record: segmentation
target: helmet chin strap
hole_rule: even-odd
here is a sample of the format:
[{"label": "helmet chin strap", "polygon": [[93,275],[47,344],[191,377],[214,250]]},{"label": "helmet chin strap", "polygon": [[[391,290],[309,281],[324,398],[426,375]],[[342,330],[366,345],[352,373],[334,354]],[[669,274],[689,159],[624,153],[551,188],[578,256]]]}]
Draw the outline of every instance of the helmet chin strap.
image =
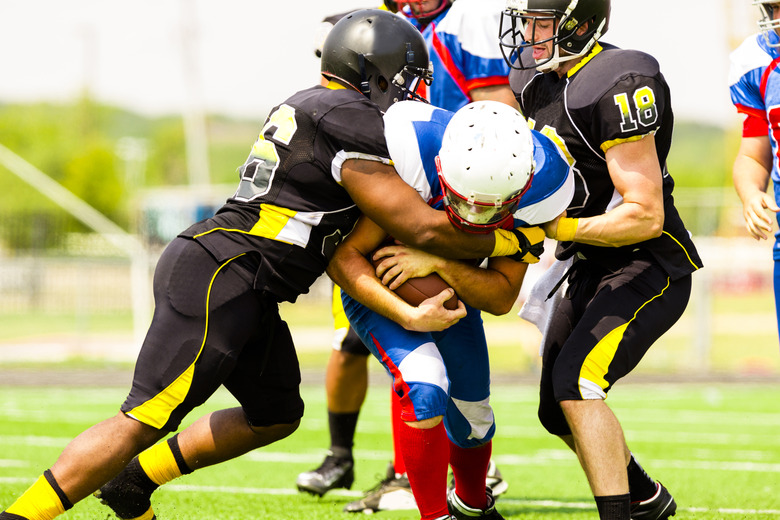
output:
[{"label": "helmet chin strap", "polygon": [[540,72],[545,73],[555,71],[559,68],[562,63],[575,59],[582,56],[582,54],[563,56],[561,58],[558,45],[555,45],[553,55],[550,59],[535,68]]},{"label": "helmet chin strap", "polygon": [[365,56],[361,52],[358,56],[358,63],[360,70],[361,81],[359,89],[361,93],[370,99],[370,86],[367,77],[365,63]]}]

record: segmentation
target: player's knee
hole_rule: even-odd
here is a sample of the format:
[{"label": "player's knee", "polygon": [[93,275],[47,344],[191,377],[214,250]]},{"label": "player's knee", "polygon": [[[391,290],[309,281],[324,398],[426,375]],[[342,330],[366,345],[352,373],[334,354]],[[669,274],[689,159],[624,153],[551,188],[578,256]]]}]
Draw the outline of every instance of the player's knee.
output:
[{"label": "player's knee", "polygon": [[541,402],[538,411],[538,417],[543,427],[551,434],[559,436],[565,435],[569,435],[571,431],[560,407],[557,402]]},{"label": "player's knee", "polygon": [[451,439],[458,446],[464,448],[472,448],[485,444],[493,438],[495,431],[495,420],[492,408],[489,403],[489,397],[479,401],[464,401],[452,398],[447,414],[446,425]]},{"label": "player's knee", "polygon": [[421,429],[429,429],[433,428],[437,426],[442,422],[443,416],[434,417],[417,421],[407,421],[406,424],[412,428]]}]

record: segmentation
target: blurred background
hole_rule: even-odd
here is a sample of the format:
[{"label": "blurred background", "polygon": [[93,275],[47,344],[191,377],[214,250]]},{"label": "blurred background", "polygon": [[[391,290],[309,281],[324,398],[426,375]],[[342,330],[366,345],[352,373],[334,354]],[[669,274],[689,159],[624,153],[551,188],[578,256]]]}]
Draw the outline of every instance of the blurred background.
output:
[{"label": "blurred background", "polygon": [[[313,52],[316,29],[326,15],[373,5],[351,0],[280,2],[240,0],[141,0],[123,4],[101,0],[0,0],[0,369],[0,377],[12,377],[13,370],[57,366],[128,366],[134,359],[151,316],[151,274],[162,247],[187,225],[214,212],[234,191],[238,174],[269,109],[294,92],[319,82],[319,63]],[[632,377],[771,379],[780,374],[772,284],[771,244],[747,238],[739,202],[731,184],[731,165],[739,144],[741,121],[728,99],[728,53],[756,28],[757,11],[748,0],[613,0],[610,28],[603,40],[622,47],[640,49],[656,56],[671,87],[677,122],[668,166],[677,184],[675,198],[707,267],[694,275],[694,292],[684,318],[655,346]],[[329,311],[330,287],[324,278],[294,306],[283,305],[283,315],[290,321],[305,370],[322,371],[329,352],[332,326]],[[513,314],[486,318],[495,374],[511,377],[534,376],[538,370],[538,332]]]}]

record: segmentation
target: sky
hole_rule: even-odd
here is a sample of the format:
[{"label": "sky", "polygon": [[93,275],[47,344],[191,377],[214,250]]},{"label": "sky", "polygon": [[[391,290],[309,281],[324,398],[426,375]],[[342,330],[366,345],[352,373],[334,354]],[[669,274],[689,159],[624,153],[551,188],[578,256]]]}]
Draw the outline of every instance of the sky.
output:
[{"label": "sky", "polygon": [[[72,100],[86,90],[96,99],[152,115],[177,113],[193,109],[262,121],[268,110],[294,92],[319,82],[319,64],[313,53],[315,31],[323,16],[371,5],[357,0],[314,1],[224,0],[139,0],[124,2],[109,0],[0,0],[0,103]],[[756,30],[757,9],[747,0],[613,0],[610,27],[603,40],[621,47],[639,49],[656,56],[672,91],[672,103],[677,118],[728,127],[740,122],[728,98],[728,53],[747,35]]]}]

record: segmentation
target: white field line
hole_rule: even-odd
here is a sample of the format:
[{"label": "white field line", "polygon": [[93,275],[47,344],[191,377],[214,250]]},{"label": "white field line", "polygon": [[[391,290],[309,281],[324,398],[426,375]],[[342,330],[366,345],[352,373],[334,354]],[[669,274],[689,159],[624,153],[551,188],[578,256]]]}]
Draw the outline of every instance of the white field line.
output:
[{"label": "white field line", "polygon": [[[209,486],[174,484],[168,484],[162,490],[166,492],[181,492],[198,493],[207,492],[240,495],[292,496],[298,494],[297,490],[290,488],[261,488],[226,486]],[[566,508],[588,510],[596,510],[593,502],[568,502],[548,500],[527,500],[502,497],[498,504],[509,504],[517,506],[528,506],[550,508]],[[711,509],[695,507],[678,508],[678,512],[699,513],[713,513],[725,515],[746,516],[762,514],[780,517],[780,510],[766,509],[748,509],[726,508]],[[0,484],[32,484],[34,479],[11,477],[0,477]],[[329,493],[337,496],[358,497],[364,494],[359,491],[334,490]]]},{"label": "white field line", "polygon": [[[212,492],[230,494],[275,495],[294,495],[298,494],[297,490],[289,488],[280,489],[268,488],[234,487],[187,485],[179,485],[169,484],[162,489],[178,492]],[[594,502],[570,502],[547,500],[527,500],[502,497],[498,503],[519,506],[527,506],[551,508],[567,508],[589,510],[596,510]],[[678,512],[701,513],[713,513],[727,515],[754,515],[758,514],[780,516],[780,510],[766,509],[758,509],[724,508],[713,509],[694,507],[688,508],[678,508]],[[334,495],[351,497],[362,496],[362,492],[339,490],[329,492]]]},{"label": "white field line", "polygon": [[[742,450],[729,450],[740,461],[728,460],[675,460],[653,459],[653,466],[678,469],[701,470],[714,470],[748,472],[780,473],[780,462],[757,462],[745,461]],[[552,463],[572,464],[576,462],[569,450],[541,450],[529,455],[499,454],[495,456],[496,463],[504,465],[526,466],[530,465],[543,466]],[[322,457],[322,451],[296,453],[259,450],[247,453],[244,457],[255,462],[292,463],[318,463]],[[64,437],[28,436],[0,436],[0,445],[9,446],[32,446],[50,448],[62,448],[72,439]],[[392,452],[377,450],[355,450],[356,458],[366,460],[391,460]],[[0,461],[0,467],[7,467],[12,461]],[[762,454],[757,450],[753,455],[757,457]]]}]

